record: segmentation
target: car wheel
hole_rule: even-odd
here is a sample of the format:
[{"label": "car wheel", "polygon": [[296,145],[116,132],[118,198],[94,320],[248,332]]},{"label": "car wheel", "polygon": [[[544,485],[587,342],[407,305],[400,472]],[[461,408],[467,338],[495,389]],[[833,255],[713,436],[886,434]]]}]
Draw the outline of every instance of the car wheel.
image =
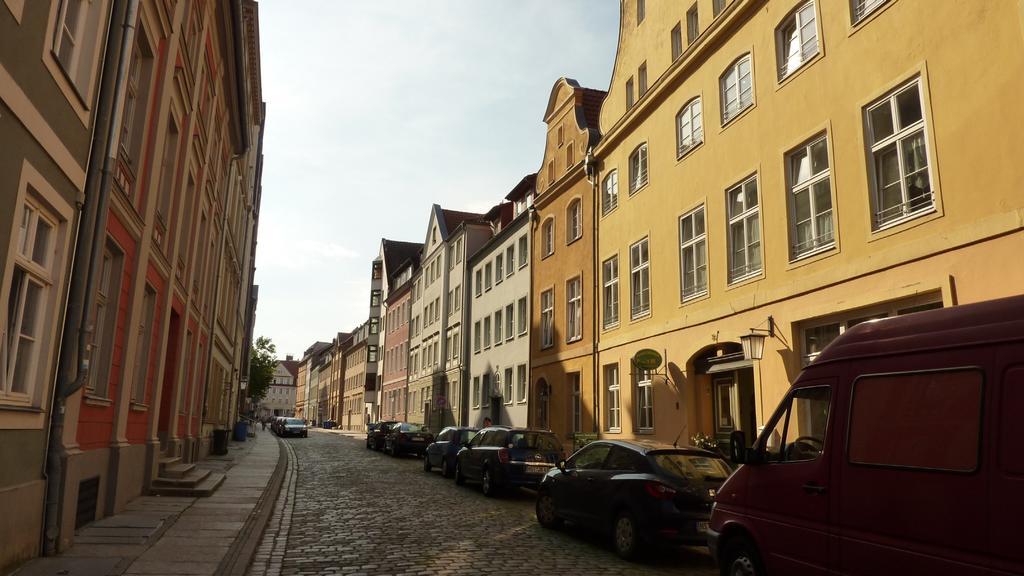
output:
[{"label": "car wheel", "polygon": [[743,536],[737,536],[727,542],[722,553],[722,561],[720,565],[722,576],[763,576],[765,572],[761,564],[756,548],[750,540]]},{"label": "car wheel", "polygon": [[431,463],[430,465],[429,455],[425,454],[423,458],[423,468],[424,472],[430,472],[432,468]]},{"label": "car wheel", "polygon": [[308,437],[308,433],[307,432],[303,432],[302,436],[303,438],[307,438]]},{"label": "car wheel", "polygon": [[496,497],[498,492],[498,487],[494,482],[493,476],[489,468],[484,468],[481,481],[481,489],[484,495],[488,497]]},{"label": "car wheel", "polygon": [[641,542],[638,528],[635,518],[632,513],[627,510],[622,510],[616,517],[613,527],[613,545],[616,552],[620,557],[629,560],[634,560],[638,555]]},{"label": "car wheel", "polygon": [[464,485],[466,480],[462,470],[461,464],[458,462],[456,462],[454,470],[454,480],[457,485]]},{"label": "car wheel", "polygon": [[372,448],[371,444],[369,440],[367,440],[366,445],[366,449],[368,450],[372,449]]},{"label": "car wheel", "polygon": [[452,465],[450,459],[446,458],[442,458],[441,467],[441,472],[443,477],[448,478],[452,477],[453,473]]},{"label": "car wheel", "polygon": [[536,503],[536,517],[540,525],[545,528],[554,529],[559,528],[563,523],[562,519],[556,515],[554,499],[549,492],[545,491],[539,493]]}]

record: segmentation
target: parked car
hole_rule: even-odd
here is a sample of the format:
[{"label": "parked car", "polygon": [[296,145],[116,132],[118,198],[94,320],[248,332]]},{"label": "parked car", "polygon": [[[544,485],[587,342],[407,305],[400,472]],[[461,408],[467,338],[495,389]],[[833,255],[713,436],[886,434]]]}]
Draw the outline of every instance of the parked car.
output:
[{"label": "parked car", "polygon": [[273,418],[271,425],[271,429],[274,434],[281,435],[281,428],[282,424],[287,418],[282,416],[278,416]]},{"label": "parked car", "polygon": [[488,496],[495,496],[505,487],[537,487],[544,476],[564,455],[561,444],[551,431],[493,426],[482,430],[464,447],[457,454],[454,475],[456,484],[464,484],[467,480],[480,482],[483,493]]},{"label": "parked car", "polygon": [[400,422],[391,426],[385,438],[384,451],[393,456],[409,453],[420,455],[424,454],[428,445],[433,442],[434,438],[433,434],[429,432],[428,428],[420,424],[404,422]]},{"label": "parked car", "polygon": [[308,429],[305,423],[302,419],[294,418],[284,418],[279,427],[278,435],[282,437],[295,436],[304,438],[308,436]]},{"label": "parked car", "polygon": [[391,426],[398,423],[397,421],[383,421],[379,422],[368,424],[366,444],[366,449],[382,450],[385,443],[385,437],[389,431]]},{"label": "parked car", "polygon": [[720,489],[710,521],[709,545],[724,574],[765,575],[811,574],[1024,574],[1020,519],[1024,517],[1024,453],[1020,443],[1024,431],[1024,295],[861,323],[835,338],[798,377],[751,448],[742,432],[734,432],[730,440],[731,459],[742,465]]},{"label": "parked car", "polygon": [[591,442],[545,475],[538,490],[536,513],[539,524],[549,528],[558,527],[565,520],[606,531],[611,535],[615,551],[624,558],[635,559],[647,544],[660,543],[702,545],[706,543],[709,516],[716,491],[732,471],[731,465],[720,455],[703,449],[643,441],[604,441]]},{"label": "parked car", "polygon": [[426,448],[423,465],[426,472],[430,472],[433,467],[439,467],[443,477],[450,477],[454,474],[455,462],[458,451],[472,440],[479,430],[478,428],[452,426],[443,429],[437,436],[434,442]]}]

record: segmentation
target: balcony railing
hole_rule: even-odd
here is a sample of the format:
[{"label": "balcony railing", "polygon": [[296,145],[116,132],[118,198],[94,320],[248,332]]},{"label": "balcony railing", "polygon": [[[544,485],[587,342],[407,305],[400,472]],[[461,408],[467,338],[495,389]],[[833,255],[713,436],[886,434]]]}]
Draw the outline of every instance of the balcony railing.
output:
[{"label": "balcony railing", "polygon": [[934,206],[934,195],[932,191],[928,191],[911,198],[907,201],[876,212],[875,217],[875,225],[876,229],[909,216],[932,209]]},{"label": "balcony railing", "polygon": [[888,0],[855,0],[853,6],[853,22],[856,23],[858,22]]}]

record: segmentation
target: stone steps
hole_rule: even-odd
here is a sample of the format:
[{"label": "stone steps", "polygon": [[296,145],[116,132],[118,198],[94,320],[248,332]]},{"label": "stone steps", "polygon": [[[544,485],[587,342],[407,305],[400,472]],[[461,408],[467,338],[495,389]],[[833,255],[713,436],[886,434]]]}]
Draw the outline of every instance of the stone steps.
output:
[{"label": "stone steps", "polygon": [[192,471],[182,478],[173,478],[159,477],[154,480],[150,491],[152,495],[189,497],[207,497],[213,494],[225,479],[225,474],[198,469]]}]

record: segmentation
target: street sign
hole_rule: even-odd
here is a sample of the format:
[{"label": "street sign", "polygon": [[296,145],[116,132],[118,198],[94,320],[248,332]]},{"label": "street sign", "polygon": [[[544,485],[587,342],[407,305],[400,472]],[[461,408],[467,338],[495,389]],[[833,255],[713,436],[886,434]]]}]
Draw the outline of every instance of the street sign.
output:
[{"label": "street sign", "polygon": [[446,405],[446,398],[443,396],[438,396],[436,400],[436,404],[438,408],[444,408]]},{"label": "street sign", "polygon": [[655,370],[661,366],[662,360],[661,354],[652,349],[642,349],[637,351],[633,358],[633,362],[636,367],[643,370]]}]

